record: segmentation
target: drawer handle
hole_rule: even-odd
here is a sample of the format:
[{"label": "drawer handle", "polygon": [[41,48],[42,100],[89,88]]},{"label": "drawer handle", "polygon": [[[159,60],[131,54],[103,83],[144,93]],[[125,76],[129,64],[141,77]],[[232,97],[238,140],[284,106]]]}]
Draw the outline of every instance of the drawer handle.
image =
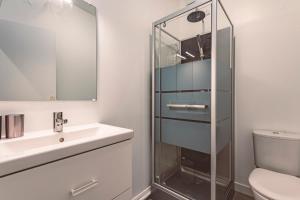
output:
[{"label": "drawer handle", "polygon": [[197,105],[181,104],[167,104],[167,107],[170,109],[185,110],[203,110],[208,108],[208,105]]},{"label": "drawer handle", "polygon": [[80,187],[75,189],[71,189],[71,193],[73,197],[74,197],[86,191],[95,187],[99,184],[98,180],[92,179],[94,180],[92,180],[88,183]]}]

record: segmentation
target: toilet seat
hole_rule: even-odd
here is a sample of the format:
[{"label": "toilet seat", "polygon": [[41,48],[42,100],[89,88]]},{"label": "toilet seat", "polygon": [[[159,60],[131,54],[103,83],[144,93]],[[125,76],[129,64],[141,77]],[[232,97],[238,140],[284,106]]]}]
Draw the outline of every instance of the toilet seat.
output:
[{"label": "toilet seat", "polygon": [[254,170],[253,170],[249,177],[249,182],[253,190],[259,194],[267,199],[276,200],[300,200],[300,178],[293,176],[279,173],[264,169],[258,168]]}]

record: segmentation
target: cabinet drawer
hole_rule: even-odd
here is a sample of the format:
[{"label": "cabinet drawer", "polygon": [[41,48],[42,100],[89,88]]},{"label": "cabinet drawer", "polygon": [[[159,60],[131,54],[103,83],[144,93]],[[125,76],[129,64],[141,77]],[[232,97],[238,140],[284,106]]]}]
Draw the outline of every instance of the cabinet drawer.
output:
[{"label": "cabinet drawer", "polygon": [[[126,141],[121,143],[120,143],[89,152],[28,170],[5,177],[0,179],[0,189],[1,199],[10,200],[111,200],[127,190],[131,189],[132,179],[132,158],[131,141]],[[74,196],[70,193],[73,188],[75,192]]]}]

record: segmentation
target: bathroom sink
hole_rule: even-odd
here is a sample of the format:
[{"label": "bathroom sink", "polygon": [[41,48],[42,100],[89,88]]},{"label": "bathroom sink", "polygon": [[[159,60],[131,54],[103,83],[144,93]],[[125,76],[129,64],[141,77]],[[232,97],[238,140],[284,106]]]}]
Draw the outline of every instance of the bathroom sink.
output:
[{"label": "bathroom sink", "polygon": [[49,130],[27,133],[21,138],[5,140],[0,141],[0,177],[13,173],[44,164],[82,153],[130,139],[134,136],[132,130],[116,127],[103,124],[96,123],[92,124],[70,127],[66,127],[63,133],[54,133],[53,130]]}]

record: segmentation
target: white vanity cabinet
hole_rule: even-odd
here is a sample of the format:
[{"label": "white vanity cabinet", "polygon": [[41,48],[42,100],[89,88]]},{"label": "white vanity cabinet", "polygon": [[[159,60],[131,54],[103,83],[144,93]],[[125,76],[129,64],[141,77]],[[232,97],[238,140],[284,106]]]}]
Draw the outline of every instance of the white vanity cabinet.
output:
[{"label": "white vanity cabinet", "polygon": [[132,176],[132,144],[131,139],[90,151],[36,167],[19,172],[0,178],[0,199],[3,200],[110,200],[114,199],[121,200],[127,200],[131,199]]}]

